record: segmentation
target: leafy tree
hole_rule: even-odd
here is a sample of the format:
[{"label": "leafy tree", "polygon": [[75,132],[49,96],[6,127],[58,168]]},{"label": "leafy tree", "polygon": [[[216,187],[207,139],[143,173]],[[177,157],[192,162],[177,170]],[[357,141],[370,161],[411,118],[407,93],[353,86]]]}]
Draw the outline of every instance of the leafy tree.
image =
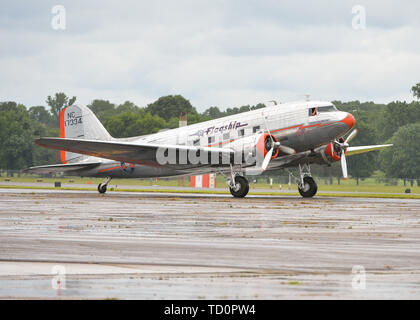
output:
[{"label": "leafy tree", "polygon": [[128,101],[123,102],[125,103],[119,105],[116,109],[117,113],[118,114],[126,112],[137,112],[139,109],[139,107],[132,102]]},{"label": "leafy tree", "polygon": [[413,96],[417,98],[418,99],[420,99],[420,83],[417,83],[416,85],[411,88],[411,90],[413,94]]},{"label": "leafy tree", "polygon": [[59,121],[59,116],[60,112],[63,108],[64,107],[72,105],[76,101],[76,97],[74,95],[73,97],[69,99],[64,93],[60,92],[61,93],[56,93],[54,97],[48,96],[46,102],[51,109],[50,110],[52,114],[54,120],[58,127]]},{"label": "leafy tree", "polygon": [[135,112],[131,111],[127,111],[119,114],[105,121],[104,125],[111,135],[118,138],[126,137],[137,136],[154,133],[165,127],[165,120],[156,115],[152,115],[143,109],[139,109]]},{"label": "leafy tree", "polygon": [[204,116],[208,116],[212,119],[216,119],[225,116],[224,112],[220,111],[220,110],[217,106],[213,106],[204,111],[203,114]]},{"label": "leafy tree", "polygon": [[178,128],[179,126],[179,118],[175,117],[173,117],[167,121],[165,127],[169,129]]},{"label": "leafy tree", "polygon": [[387,142],[394,145],[381,151],[380,156],[383,171],[385,172],[388,177],[405,178],[416,178],[420,177],[420,167],[417,160],[420,158],[420,122],[417,123],[409,124],[403,127],[399,128]]},{"label": "leafy tree", "polygon": [[399,128],[408,124],[413,123],[420,121],[420,102],[413,101],[411,103],[396,101],[390,103],[386,106],[381,114],[379,114],[379,118],[377,123],[377,127],[378,137],[382,140],[386,140],[390,138]]},{"label": "leafy tree", "polygon": [[215,119],[223,117],[240,113],[258,109],[266,107],[264,106],[266,105],[261,103],[253,106],[247,105],[239,107],[241,108],[236,107],[232,108],[227,108],[227,110],[223,112],[219,110],[219,108],[215,106],[211,107],[204,111],[202,115],[206,116],[210,119]]},{"label": "leafy tree", "polygon": [[31,119],[35,121],[49,126],[54,125],[53,123],[53,119],[51,113],[47,110],[46,110],[44,106],[34,106],[29,109],[29,116]]},{"label": "leafy tree", "polygon": [[251,111],[252,110],[260,109],[266,107],[266,105],[262,103],[260,103],[258,104],[250,107]]},{"label": "leafy tree", "polygon": [[31,121],[29,117],[28,112],[25,106],[14,102],[5,102],[0,104],[0,163],[2,168],[8,170],[15,170],[23,168],[32,164],[33,139]]},{"label": "leafy tree", "polygon": [[198,123],[210,120],[212,120],[212,118],[211,117],[196,113],[192,113],[188,115],[188,120],[187,120],[189,125],[192,124]]},{"label": "leafy tree", "polygon": [[90,105],[87,105],[98,118],[101,122],[117,114],[117,111],[115,107],[115,104],[111,103],[107,100],[94,99]]},{"label": "leafy tree", "polygon": [[50,126],[48,118],[45,113],[52,117],[43,107],[33,107],[28,111],[25,106],[11,102],[2,102],[0,105],[0,168],[8,170],[19,170],[30,166],[57,163],[59,158],[59,151],[38,147],[33,143],[34,137],[45,136],[59,136],[59,130]]},{"label": "leafy tree", "polygon": [[158,100],[150,104],[146,107],[146,111],[150,112],[153,115],[157,115],[167,121],[173,117],[179,117],[181,113],[186,114],[189,118],[191,114],[197,114],[196,110],[189,101],[180,95],[170,95],[168,96],[160,97]]}]

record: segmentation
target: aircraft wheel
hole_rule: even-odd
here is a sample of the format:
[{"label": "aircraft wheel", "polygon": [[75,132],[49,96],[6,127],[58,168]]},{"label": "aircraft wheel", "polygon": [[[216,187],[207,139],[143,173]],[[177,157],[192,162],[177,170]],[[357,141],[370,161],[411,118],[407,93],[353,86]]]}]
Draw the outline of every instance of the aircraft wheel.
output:
[{"label": "aircraft wheel", "polygon": [[317,185],[315,181],[312,177],[308,176],[307,176],[303,178],[304,183],[304,187],[301,189],[302,188],[298,188],[298,190],[302,197],[313,197],[317,192]]},{"label": "aircraft wheel", "polygon": [[236,176],[235,178],[235,182],[236,186],[233,188],[229,187],[229,189],[232,195],[237,198],[242,198],[246,196],[249,191],[249,184],[246,178],[245,178],[241,176]]},{"label": "aircraft wheel", "polygon": [[102,194],[104,194],[107,190],[107,185],[103,185],[101,182],[98,186],[98,192]]}]

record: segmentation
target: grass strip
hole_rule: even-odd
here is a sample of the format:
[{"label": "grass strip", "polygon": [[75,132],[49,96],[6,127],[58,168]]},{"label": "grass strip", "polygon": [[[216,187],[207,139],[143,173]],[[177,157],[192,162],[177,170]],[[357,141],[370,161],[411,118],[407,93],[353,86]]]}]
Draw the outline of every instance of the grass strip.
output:
[{"label": "grass strip", "polygon": [[[404,199],[420,199],[420,194],[403,194],[381,193],[326,193],[321,191],[317,193],[316,197],[338,197],[361,198],[381,198]],[[227,190],[225,191],[215,190],[183,190],[167,188],[169,189],[125,189],[121,188],[115,189],[110,188],[107,192],[122,192],[163,193],[175,193],[208,194],[224,194],[228,195],[231,193]],[[58,188],[54,187],[38,186],[22,186],[4,185],[0,185],[0,189],[22,189],[45,190],[59,190],[82,191],[95,191],[95,188],[69,187],[62,187]],[[265,192],[250,190],[249,195],[278,196],[300,196],[298,192]]]}]

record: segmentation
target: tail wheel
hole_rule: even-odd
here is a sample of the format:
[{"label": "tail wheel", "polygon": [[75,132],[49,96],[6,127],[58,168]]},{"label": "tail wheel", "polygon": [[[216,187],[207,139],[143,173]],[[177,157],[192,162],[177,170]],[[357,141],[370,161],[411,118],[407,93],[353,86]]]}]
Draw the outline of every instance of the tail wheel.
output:
[{"label": "tail wheel", "polygon": [[234,197],[238,198],[242,198],[246,196],[249,191],[249,184],[246,178],[245,178],[241,176],[236,176],[235,179],[235,187],[229,187],[231,193]]},{"label": "tail wheel", "polygon": [[303,183],[304,183],[303,188],[298,188],[299,192],[300,193],[302,197],[313,197],[317,192],[317,185],[315,181],[312,177],[306,176],[305,178],[304,176]]},{"label": "tail wheel", "polygon": [[107,185],[105,185],[101,183],[98,185],[98,192],[102,194],[106,192],[107,190]]}]

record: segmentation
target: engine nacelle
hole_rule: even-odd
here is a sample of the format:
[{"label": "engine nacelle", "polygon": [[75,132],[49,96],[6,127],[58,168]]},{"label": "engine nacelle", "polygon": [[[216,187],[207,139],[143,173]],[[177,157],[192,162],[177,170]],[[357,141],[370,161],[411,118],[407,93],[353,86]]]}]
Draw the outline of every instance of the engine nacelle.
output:
[{"label": "engine nacelle", "polygon": [[[256,146],[256,148],[264,158],[268,152],[273,146],[272,147],[273,141],[278,142],[276,138],[274,136],[267,133],[264,133],[259,135],[258,140]],[[273,153],[271,160],[277,157],[279,153],[279,149],[277,148],[276,148]]]},{"label": "engine nacelle", "polygon": [[339,151],[334,148],[335,147],[334,143],[330,143],[325,147],[324,151],[324,155],[328,157],[329,162],[341,161],[341,155],[339,155],[337,151]]},{"label": "engine nacelle", "polygon": [[[227,146],[231,148],[236,152],[242,152],[244,159],[248,159],[251,158],[255,159],[259,157],[263,159],[271,148],[272,146],[272,140],[277,143],[277,140],[274,136],[267,133],[260,133],[250,136],[241,138],[234,141]],[[271,160],[278,156],[279,152],[279,148],[276,148],[273,153]]]},{"label": "engine nacelle", "polygon": [[[332,142],[321,148],[323,148],[322,155],[324,160],[328,163],[336,162],[341,160],[342,151],[341,146],[333,142]],[[343,137],[338,140],[341,143],[345,142],[344,141]],[[348,151],[346,150],[346,148],[344,152]]]}]

